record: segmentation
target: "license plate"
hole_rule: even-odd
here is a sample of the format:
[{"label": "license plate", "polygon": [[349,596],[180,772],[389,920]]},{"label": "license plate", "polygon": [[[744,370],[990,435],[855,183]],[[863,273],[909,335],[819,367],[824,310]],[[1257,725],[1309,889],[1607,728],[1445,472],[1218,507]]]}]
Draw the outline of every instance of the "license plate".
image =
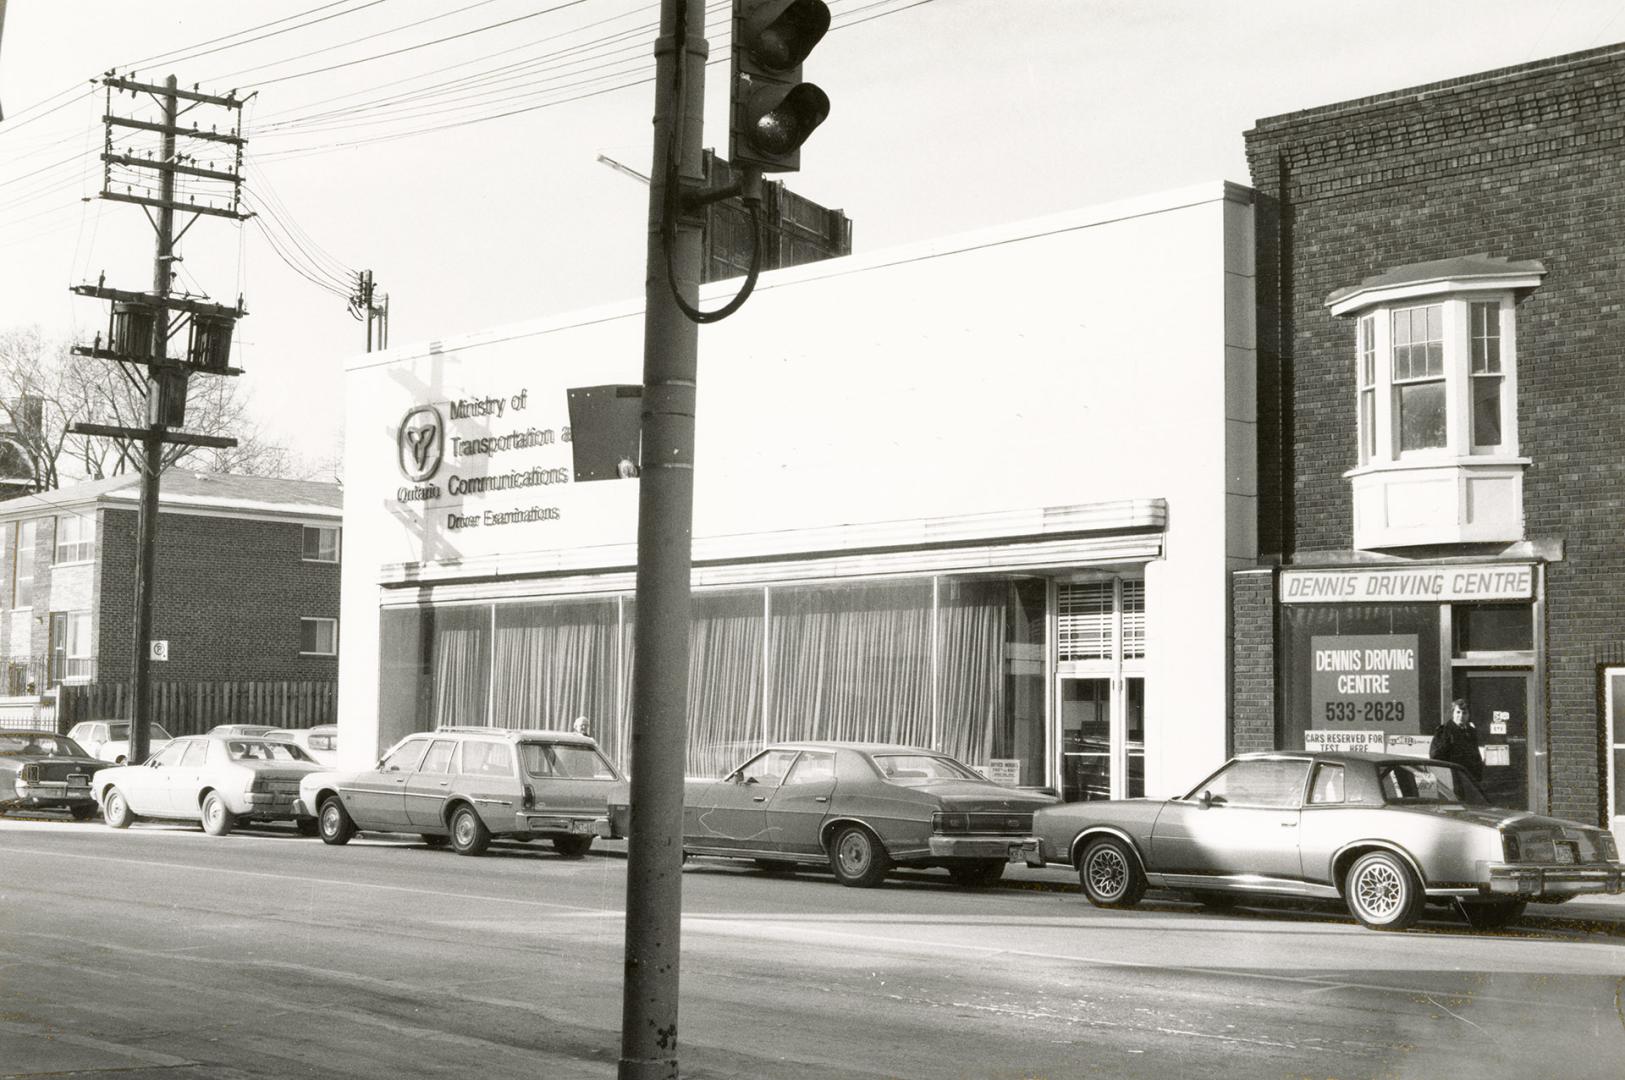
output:
[{"label": "license plate", "polygon": [[1563,865],[1569,865],[1576,863],[1576,846],[1567,842],[1555,842],[1556,863]]},{"label": "license plate", "polygon": [[575,820],[571,822],[571,833],[593,834],[595,831],[593,822],[589,820]]}]

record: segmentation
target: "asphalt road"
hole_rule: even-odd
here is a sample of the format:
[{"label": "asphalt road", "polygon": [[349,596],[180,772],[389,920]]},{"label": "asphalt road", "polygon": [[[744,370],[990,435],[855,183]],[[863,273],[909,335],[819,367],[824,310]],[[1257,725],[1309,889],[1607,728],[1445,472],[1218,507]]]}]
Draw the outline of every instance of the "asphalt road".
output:
[{"label": "asphalt road", "polygon": [[[1220,916],[1168,898],[1126,913],[1093,910],[1072,890],[955,888],[940,874],[916,874],[868,891],[841,888],[827,875],[770,876],[745,865],[696,860],[685,871],[680,1063],[687,1078],[1030,1080],[1088,1077],[1179,1078],[1610,1078],[1625,1070],[1625,938],[1582,920],[1539,918],[1497,935],[1476,934],[1444,915],[1405,935],[1371,933],[1334,911],[1252,909]],[[212,839],[194,828],[142,825],[121,834],[97,824],[0,820],[0,1078],[70,1075],[109,1080],[477,1077],[566,1079],[615,1077],[618,1056],[625,860],[606,854],[565,861],[544,845],[510,846],[473,860],[404,840],[358,841],[342,849],[271,830]]]}]

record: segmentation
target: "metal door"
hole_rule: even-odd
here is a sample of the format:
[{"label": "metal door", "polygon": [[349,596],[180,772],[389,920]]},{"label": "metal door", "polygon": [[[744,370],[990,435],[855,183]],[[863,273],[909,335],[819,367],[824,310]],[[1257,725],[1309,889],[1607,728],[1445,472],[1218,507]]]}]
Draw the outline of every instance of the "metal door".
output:
[{"label": "metal door", "polygon": [[828,814],[836,784],[835,754],[809,751],[802,754],[783,783],[766,804],[765,818],[769,839],[775,850],[814,855],[822,853],[819,832],[824,819]]},{"label": "metal door", "polygon": [[1501,669],[1457,669],[1454,682],[1457,696],[1467,698],[1469,719],[1475,728],[1484,764],[1481,785],[1492,804],[1515,809],[1531,809],[1529,802],[1531,760],[1528,721],[1531,712],[1530,691],[1531,681],[1528,671]]}]

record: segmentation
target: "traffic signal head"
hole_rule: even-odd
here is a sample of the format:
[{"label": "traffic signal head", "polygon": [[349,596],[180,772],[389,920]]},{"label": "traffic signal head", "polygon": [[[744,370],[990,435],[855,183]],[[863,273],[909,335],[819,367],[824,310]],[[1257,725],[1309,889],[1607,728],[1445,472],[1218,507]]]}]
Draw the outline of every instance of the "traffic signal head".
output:
[{"label": "traffic signal head", "polygon": [[796,171],[799,167],[799,147],[828,116],[830,104],[827,94],[814,84],[801,82],[801,63],[828,31],[831,13],[823,0],[733,0],[730,164],[740,168],[758,168],[765,172]]}]

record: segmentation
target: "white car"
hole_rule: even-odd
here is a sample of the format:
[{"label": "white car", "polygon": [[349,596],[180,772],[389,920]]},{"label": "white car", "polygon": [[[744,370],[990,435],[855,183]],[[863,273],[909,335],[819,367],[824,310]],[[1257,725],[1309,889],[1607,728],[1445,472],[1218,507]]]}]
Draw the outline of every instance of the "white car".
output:
[{"label": "white car", "polygon": [[116,766],[98,771],[92,778],[92,790],[108,825],[122,830],[140,817],[199,821],[211,835],[226,835],[238,821],[292,821],[304,835],[315,835],[315,819],[299,810],[296,802],[301,778],[322,768],[296,744],[256,737],[210,735],[177,738],[141,765]]},{"label": "white car", "polygon": [[337,767],[337,725],[320,725],[305,729],[278,729],[267,732],[265,737],[294,743],[304,749],[310,757],[327,768]]},{"label": "white car", "polygon": [[[130,731],[130,721],[98,720],[78,723],[68,732],[68,737],[99,759],[122,765],[128,763]],[[174,737],[155,722],[149,725],[149,757],[164,748]]]}]

